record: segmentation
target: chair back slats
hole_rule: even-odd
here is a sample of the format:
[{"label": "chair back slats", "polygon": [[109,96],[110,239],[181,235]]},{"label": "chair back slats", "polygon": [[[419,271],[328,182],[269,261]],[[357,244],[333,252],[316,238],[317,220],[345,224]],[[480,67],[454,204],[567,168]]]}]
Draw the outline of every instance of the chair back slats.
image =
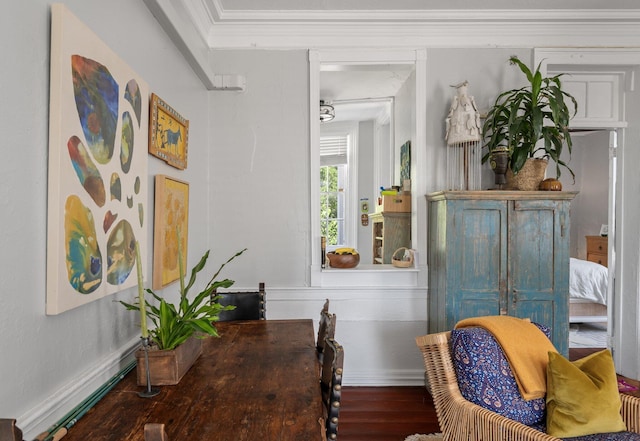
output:
[{"label": "chair back slats", "polygon": [[321,367],[322,365],[323,356],[325,344],[327,338],[332,339],[335,337],[336,315],[328,312],[323,309],[321,312],[316,343],[317,354]]},{"label": "chair back slats", "polygon": [[217,302],[221,305],[225,306],[234,305],[235,309],[227,311],[222,311],[219,315],[219,321],[252,320],[266,320],[266,295],[265,284],[261,282],[257,291],[239,291],[237,292],[227,291],[220,293],[214,290],[211,296],[211,302]]},{"label": "chair back slats", "polygon": [[322,400],[325,408],[326,416],[325,426],[327,439],[332,441],[337,439],[340,408],[344,358],[344,352],[342,346],[333,339],[327,338],[324,350],[323,365],[321,379]]}]

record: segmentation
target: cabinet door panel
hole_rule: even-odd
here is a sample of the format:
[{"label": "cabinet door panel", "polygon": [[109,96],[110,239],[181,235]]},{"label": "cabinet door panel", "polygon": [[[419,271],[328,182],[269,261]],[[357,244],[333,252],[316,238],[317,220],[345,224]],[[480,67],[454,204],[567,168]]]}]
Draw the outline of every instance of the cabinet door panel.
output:
[{"label": "cabinet door panel", "polygon": [[509,212],[510,232],[509,239],[508,294],[510,298],[508,302],[508,314],[522,317],[526,317],[552,328],[552,340],[558,351],[564,354],[568,353],[568,292],[569,232],[568,203],[560,201],[542,200],[533,201],[515,201],[510,204]]},{"label": "cabinet door panel", "polygon": [[554,278],[554,239],[555,233],[554,229],[555,207],[544,209],[535,208],[531,209],[523,208],[523,204],[517,202],[510,218],[512,227],[509,239],[509,271],[512,290],[526,294],[543,293],[550,296],[553,292]]},{"label": "cabinet door panel", "polygon": [[507,211],[504,202],[488,201],[465,201],[457,204],[454,211],[453,224],[455,234],[451,234],[453,245],[449,250],[455,250],[455,258],[449,265],[449,282],[455,289],[456,295],[452,296],[452,307],[448,309],[451,316],[449,322],[453,325],[462,318],[486,315],[498,315],[505,300],[506,264]]},{"label": "cabinet door panel", "polygon": [[553,302],[554,301],[536,300],[534,301],[517,301],[512,304],[511,315],[522,318],[528,318],[533,322],[543,324],[550,327],[554,322],[554,314],[555,308]]}]

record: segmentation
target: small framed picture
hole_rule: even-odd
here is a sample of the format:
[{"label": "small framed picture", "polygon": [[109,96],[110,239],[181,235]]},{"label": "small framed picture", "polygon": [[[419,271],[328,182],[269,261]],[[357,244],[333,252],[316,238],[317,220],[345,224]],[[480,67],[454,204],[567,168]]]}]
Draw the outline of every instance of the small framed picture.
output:
[{"label": "small framed picture", "polygon": [[608,237],[608,225],[606,224],[602,224],[601,227],[600,232],[600,236],[606,237],[607,235]]},{"label": "small framed picture", "polygon": [[152,93],[150,107],[149,140],[149,153],[163,160],[172,166],[182,170],[186,169],[187,165],[187,156],[189,125],[189,121],[184,118],[164,101],[156,95]]}]

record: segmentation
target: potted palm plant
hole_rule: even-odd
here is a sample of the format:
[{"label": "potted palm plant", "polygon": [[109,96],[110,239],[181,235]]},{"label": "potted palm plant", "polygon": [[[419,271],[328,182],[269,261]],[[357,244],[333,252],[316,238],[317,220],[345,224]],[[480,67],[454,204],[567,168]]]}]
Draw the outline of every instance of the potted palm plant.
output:
[{"label": "potted palm plant", "polygon": [[[209,250],[204,254],[198,263],[192,268],[189,280],[186,286],[180,250],[179,254],[180,298],[176,305],[170,303],[150,289],[144,290],[159,303],[157,307],[141,296],[136,304],[119,301],[129,310],[139,311],[142,318],[142,336],[150,340],[150,350],[145,356],[141,350],[136,355],[138,362],[138,385],[147,385],[146,368],[146,359],[149,360],[151,385],[166,385],[177,384],[201,353],[201,339],[210,336],[219,336],[214,323],[218,320],[220,311],[234,309],[234,306],[223,306],[211,299],[211,295],[217,288],[227,288],[233,285],[234,281],[229,279],[216,280],[223,268],[247,249],[245,248],[232,256],[221,265],[203,289],[191,299],[188,295],[197,278],[197,274],[204,269],[209,255]],[[147,331],[145,324],[147,316],[155,327]]]},{"label": "potted palm plant", "polygon": [[[540,182],[544,177],[545,166],[535,165],[535,161],[545,161],[552,158],[556,165],[556,179],[561,176],[561,167],[566,168],[575,180],[575,174],[561,157],[565,144],[570,155],[572,148],[572,143],[569,128],[569,121],[577,112],[577,103],[574,97],[562,89],[561,74],[550,77],[542,77],[539,63],[534,73],[515,56],[509,58],[511,65],[516,64],[529,81],[527,86],[502,92],[497,98],[488,113],[483,126],[483,147],[487,150],[482,159],[483,164],[491,159],[494,153],[507,152],[509,159],[507,176],[528,173],[525,167],[540,168],[542,172],[538,180],[527,188],[518,188],[518,183],[506,185],[520,189],[537,190]],[[572,105],[572,112],[564,100],[569,100]]]}]

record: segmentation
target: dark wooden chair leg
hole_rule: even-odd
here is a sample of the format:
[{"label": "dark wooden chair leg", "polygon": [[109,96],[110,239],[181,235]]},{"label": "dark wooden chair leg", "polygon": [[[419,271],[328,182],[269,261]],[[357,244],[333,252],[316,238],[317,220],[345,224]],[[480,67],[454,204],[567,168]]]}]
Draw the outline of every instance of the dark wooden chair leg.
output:
[{"label": "dark wooden chair leg", "polygon": [[169,441],[165,431],[165,424],[157,423],[147,423],[144,427],[144,431],[145,441]]}]

